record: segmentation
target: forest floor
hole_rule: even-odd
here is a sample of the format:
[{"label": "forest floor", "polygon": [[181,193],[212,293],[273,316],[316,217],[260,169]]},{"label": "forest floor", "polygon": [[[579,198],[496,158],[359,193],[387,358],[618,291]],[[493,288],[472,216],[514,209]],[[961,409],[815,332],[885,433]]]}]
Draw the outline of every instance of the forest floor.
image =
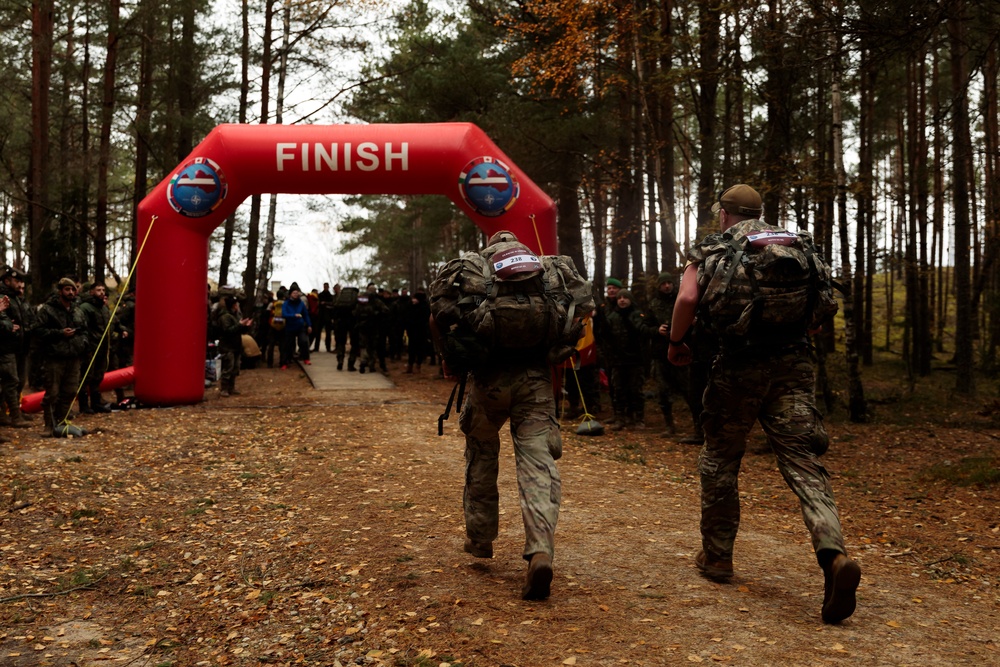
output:
[{"label": "forest floor", "polygon": [[95,431],[81,439],[41,439],[39,427],[17,431],[0,450],[0,666],[73,665],[403,665],[469,667],[572,665],[1000,665],[1000,487],[997,480],[1000,405],[993,399],[957,400],[943,391],[921,403],[890,383],[867,385],[878,411],[872,424],[845,424],[841,406],[827,423],[834,443],[823,459],[831,473],[849,551],[863,568],[857,613],[837,627],[820,622],[823,583],[795,497],[784,485],[760,432],[755,430],[741,476],[742,524],[735,555],[736,578],[725,585],[702,578],[692,562],[699,545],[698,448],[661,436],[662,420],[649,400],[647,430],[579,437],[572,422],[564,424],[563,495],[550,600],[521,601],[523,532],[507,432],[501,460],[501,529],[493,560],[477,560],[462,551],[463,442],[454,414],[438,438],[437,422],[453,383],[438,379],[436,366],[408,376],[397,362],[389,367],[395,390],[344,394],[315,391],[299,370],[245,370],[237,384],[243,395],[222,400],[213,389],[201,405],[80,417],[75,422]]}]

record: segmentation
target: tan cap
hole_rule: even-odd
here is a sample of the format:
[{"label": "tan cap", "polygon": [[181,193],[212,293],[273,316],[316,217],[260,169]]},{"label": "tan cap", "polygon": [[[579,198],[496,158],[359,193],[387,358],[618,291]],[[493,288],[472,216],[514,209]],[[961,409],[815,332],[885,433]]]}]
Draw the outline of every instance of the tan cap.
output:
[{"label": "tan cap", "polygon": [[760,216],[762,212],[762,198],[756,190],[745,184],[737,184],[724,191],[712,208],[712,213],[717,213],[721,208],[731,214],[747,216]]}]

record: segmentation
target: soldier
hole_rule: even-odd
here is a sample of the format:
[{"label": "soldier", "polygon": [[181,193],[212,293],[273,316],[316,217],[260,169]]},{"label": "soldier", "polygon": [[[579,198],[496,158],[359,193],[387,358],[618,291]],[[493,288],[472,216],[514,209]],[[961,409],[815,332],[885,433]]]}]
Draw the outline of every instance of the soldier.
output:
[{"label": "soldier", "polygon": [[[382,350],[384,322],[389,310],[374,284],[369,284],[364,294],[360,294],[352,314],[352,319],[359,346],[360,364],[357,369],[363,374],[367,371],[375,372],[376,360],[380,364],[382,372],[386,371],[385,361]],[[354,369],[355,352],[352,346],[350,370]]]},{"label": "soldier", "polygon": [[680,396],[687,402],[695,427],[695,434],[681,439],[683,443],[695,442],[700,445],[702,441],[700,422],[701,404],[700,397],[693,401],[689,370],[691,366],[681,367],[670,364],[667,358],[669,330],[676,298],[675,277],[673,273],[661,272],[657,280],[657,290],[650,300],[648,314],[652,324],[658,324],[658,336],[654,336],[651,348],[658,391],[659,405],[665,420],[666,427],[663,436],[675,436],[676,428],[673,412],[673,396]]},{"label": "soldier", "polygon": [[29,336],[34,324],[34,309],[29,306],[24,299],[24,291],[27,275],[15,267],[10,266],[5,268],[0,279],[0,295],[5,296],[9,304],[4,312],[13,325],[11,333],[0,346],[3,353],[4,370],[0,377],[0,391],[3,403],[0,407],[0,413],[6,408],[11,425],[15,427],[26,427],[32,418],[20,411],[20,396],[27,378],[27,363],[29,348]]},{"label": "soldier", "polygon": [[78,397],[81,413],[103,413],[110,412],[110,407],[104,403],[100,390],[100,385],[108,368],[111,333],[108,329],[111,318],[107,305],[106,288],[102,282],[95,282],[85,286],[85,293],[81,297],[79,307],[86,320],[86,335],[88,343],[87,349],[82,360],[81,374],[86,373],[85,381]]},{"label": "soldier", "polygon": [[242,334],[248,331],[252,322],[251,318],[242,318],[238,298],[234,295],[226,295],[220,298],[219,308],[215,315],[215,326],[219,336],[219,350],[221,357],[221,374],[219,383],[220,397],[226,397],[241,394],[235,388],[236,379],[240,371],[240,360],[243,348]]},{"label": "soldier", "polygon": [[[520,595],[526,600],[548,599],[553,575],[554,536],[561,499],[561,479],[555,462],[562,454],[561,434],[556,420],[550,363],[560,363],[565,357],[553,359],[549,353],[556,341],[543,341],[533,346],[514,350],[503,346],[504,338],[498,332],[496,347],[468,376],[472,386],[460,417],[460,426],[466,441],[466,468],[464,502],[466,529],[465,551],[476,558],[493,558],[493,542],[499,531],[499,495],[497,485],[500,443],[499,431],[508,420],[513,441],[525,536],[523,556],[529,564]],[[495,233],[480,255],[489,263],[501,252],[504,256],[494,265],[496,281],[512,284],[512,297],[525,304],[538,294],[517,291],[519,282],[533,280],[542,270],[541,262],[508,231]],[[567,258],[568,266],[581,286],[577,315],[582,315],[594,309],[590,283],[582,280]],[[443,338],[451,325],[443,318],[445,310],[436,310],[430,326],[440,349],[448,348]],[[440,287],[447,289],[449,280],[444,270],[432,286],[432,308],[442,303]],[[529,311],[522,311],[518,321],[528,326]],[[563,341],[571,354],[576,339]],[[541,321],[546,325],[551,320],[543,315]]]},{"label": "soldier", "polygon": [[43,437],[53,437],[55,428],[67,424],[80,379],[80,364],[88,346],[85,316],[75,304],[77,291],[76,283],[71,278],[61,278],[56,285],[57,290],[39,309],[35,331],[39,344],[39,351],[44,361],[44,381],[45,393],[42,402],[45,423]]},{"label": "soldier", "polygon": [[[332,345],[333,321],[333,306],[335,295],[330,290],[329,282],[323,284],[323,290],[318,294],[319,306],[319,314],[318,321],[314,324],[319,331],[318,335],[321,339],[325,337],[325,346],[327,353],[331,352]],[[319,351],[318,343],[315,351]]]},{"label": "soldier", "polygon": [[[846,555],[842,531],[828,473],[813,450],[826,436],[814,399],[814,369],[810,355],[806,321],[801,319],[766,329],[752,327],[746,335],[722,337],[721,350],[713,366],[704,398],[703,426],[706,439],[699,458],[702,492],[701,528],[702,548],[696,556],[696,566],[709,578],[727,579],[733,576],[733,549],[740,518],[738,475],[748,433],[756,420],[761,422],[783,477],[798,497],[817,559],[824,573],[823,622],[838,623],[854,613],[861,573],[859,565]],[[692,353],[685,340],[700,303],[709,296],[706,289],[716,274],[705,266],[718,258],[706,250],[727,241],[722,235],[710,235],[690,252],[675,306],[669,338],[669,360],[678,365],[690,364]],[[726,190],[712,209],[719,214],[720,228],[731,238],[743,239],[750,230],[771,229],[759,221],[763,202],[755,189],[741,183]]]}]

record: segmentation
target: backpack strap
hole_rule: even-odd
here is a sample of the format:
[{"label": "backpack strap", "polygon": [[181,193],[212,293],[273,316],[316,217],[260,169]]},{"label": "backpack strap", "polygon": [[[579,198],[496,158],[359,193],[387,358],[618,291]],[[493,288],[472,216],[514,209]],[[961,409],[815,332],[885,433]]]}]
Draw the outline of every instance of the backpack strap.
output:
[{"label": "backpack strap", "polygon": [[463,373],[458,381],[453,388],[449,398],[444,412],[438,417],[438,435],[443,436],[443,423],[448,420],[457,393],[458,397],[457,404],[455,407],[456,411],[460,411],[464,397],[468,373]]}]

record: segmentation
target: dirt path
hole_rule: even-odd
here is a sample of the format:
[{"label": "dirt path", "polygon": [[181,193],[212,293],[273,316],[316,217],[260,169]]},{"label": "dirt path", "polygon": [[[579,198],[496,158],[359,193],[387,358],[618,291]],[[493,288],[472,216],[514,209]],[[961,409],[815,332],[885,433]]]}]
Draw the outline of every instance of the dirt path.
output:
[{"label": "dirt path", "polygon": [[990,445],[990,439],[963,429],[830,428],[838,441],[828,456],[850,551],[864,567],[857,614],[839,627],[821,624],[822,583],[796,503],[765,453],[748,455],[741,481],[744,519],[737,545],[735,581],[724,586],[699,577],[691,561],[698,542],[697,450],[657,437],[655,430],[587,439],[568,432],[562,461],[563,492],[552,599],[539,604],[520,601],[522,531],[509,444],[505,441],[501,466],[501,532],[493,561],[477,560],[461,552],[463,447],[454,416],[439,439],[435,424],[451,385],[425,374],[407,377],[392,367],[397,390],[334,395],[311,390],[300,373],[261,369],[240,376],[244,396],[168,410],[140,410],[78,421],[103,431],[77,440],[44,440],[20,431],[16,442],[0,445],[5,512],[0,517],[0,665],[206,665],[227,664],[410,665],[670,665],[701,661],[733,665],[979,665],[1000,663],[1000,553],[997,491],[915,484],[912,461],[947,444],[958,454]]}]

